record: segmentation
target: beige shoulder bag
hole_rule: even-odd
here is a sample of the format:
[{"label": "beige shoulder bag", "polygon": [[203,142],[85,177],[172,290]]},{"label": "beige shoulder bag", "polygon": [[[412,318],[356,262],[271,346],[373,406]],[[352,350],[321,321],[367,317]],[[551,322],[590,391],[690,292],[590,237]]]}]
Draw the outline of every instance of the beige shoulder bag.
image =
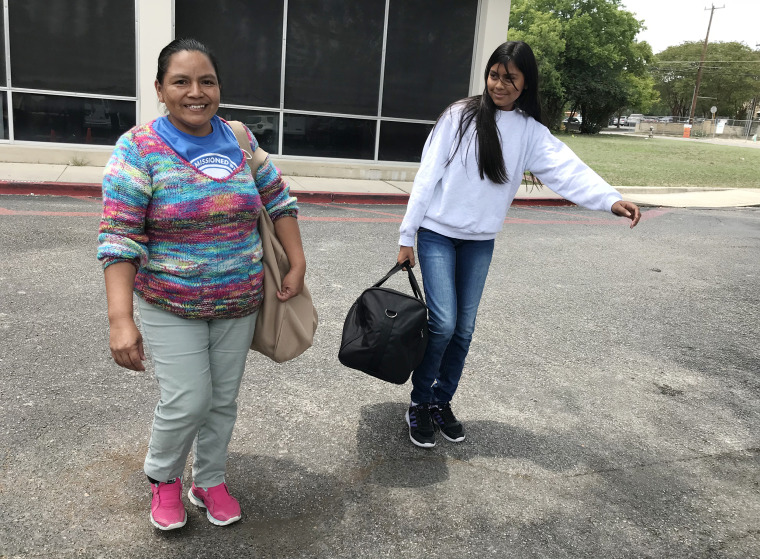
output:
[{"label": "beige shoulder bag", "polygon": [[[260,353],[279,363],[290,360],[298,356],[311,346],[318,323],[318,317],[308,288],[304,285],[303,291],[298,295],[284,302],[280,301],[275,294],[281,289],[284,276],[288,273],[290,266],[285,252],[276,235],[273,222],[263,206],[258,221],[258,228],[263,248],[262,264],[264,268],[264,297],[257,319],[251,349]],[[261,147],[257,148],[250,159],[250,144],[243,124],[238,121],[228,121],[245,155],[254,180],[258,170],[266,161],[268,154]]]}]

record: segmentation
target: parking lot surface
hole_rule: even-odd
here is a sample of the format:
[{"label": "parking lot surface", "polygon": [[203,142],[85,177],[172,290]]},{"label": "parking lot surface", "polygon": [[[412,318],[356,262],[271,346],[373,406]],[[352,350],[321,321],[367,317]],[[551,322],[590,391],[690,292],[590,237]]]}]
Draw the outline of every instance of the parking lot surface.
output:
[{"label": "parking lot surface", "polygon": [[[468,431],[461,445],[442,440],[429,452],[411,445],[403,416],[411,386],[393,386],[341,366],[337,359],[343,320],[353,300],[393,265],[397,251],[397,232],[404,206],[302,205],[300,222],[308,261],[307,281],[321,316],[314,347],[292,362],[279,365],[251,353],[239,400],[239,418],[230,450],[227,481],[243,508],[243,520],[224,529],[212,525],[188,502],[188,525],[170,533],[158,532],[149,523],[150,492],[142,468],[158,387],[151,374],[118,369],[110,358],[102,272],[95,258],[100,201],[89,198],[0,196],[0,558],[256,557],[261,558],[503,557],[526,558],[750,558],[760,556],[760,289],[760,208],[714,210],[645,208],[643,220],[633,231],[618,217],[576,208],[512,208],[498,240],[472,347],[454,407]],[[404,277],[393,277],[387,285],[405,291]]]}]

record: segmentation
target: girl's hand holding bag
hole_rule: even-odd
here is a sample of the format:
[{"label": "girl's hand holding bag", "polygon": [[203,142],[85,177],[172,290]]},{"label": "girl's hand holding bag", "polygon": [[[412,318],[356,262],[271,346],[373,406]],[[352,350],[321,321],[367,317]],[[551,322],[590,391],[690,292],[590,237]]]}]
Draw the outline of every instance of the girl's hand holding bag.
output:
[{"label": "girl's hand holding bag", "polygon": [[[305,284],[301,293],[282,303],[275,294],[282,288],[282,280],[290,269],[287,256],[276,235],[273,223],[265,208],[262,208],[258,222],[258,228],[263,248],[262,264],[264,268],[264,299],[258,313],[251,349],[260,353],[279,363],[290,360],[298,356],[311,346],[318,323],[318,317],[309,291]],[[250,145],[243,124],[237,121],[228,121],[241,147],[246,154],[250,152]],[[268,154],[259,146],[248,163],[254,179],[259,168],[266,160]]]},{"label": "girl's hand holding bag", "polygon": [[[404,384],[423,359],[428,341],[428,310],[421,290],[412,271],[409,260],[394,266],[387,274],[371,287],[364,290],[351,307],[344,322],[341,344],[338,356],[342,364],[382,380],[396,384]],[[382,286],[391,276],[402,270],[406,270],[412,291],[411,295]]]}]

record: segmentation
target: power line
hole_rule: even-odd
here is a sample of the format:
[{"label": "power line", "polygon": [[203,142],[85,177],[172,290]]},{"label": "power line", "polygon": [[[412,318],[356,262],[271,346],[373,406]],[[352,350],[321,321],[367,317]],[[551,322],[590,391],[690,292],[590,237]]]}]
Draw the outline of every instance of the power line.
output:
[{"label": "power line", "polygon": [[[711,6],[711,12],[706,35],[704,42],[696,79],[696,82],[689,120],[689,124],[693,124],[694,114],[695,113],[702,73],[702,69],[705,59],[709,36],[709,33],[713,17],[716,8],[713,3]],[[725,8],[725,4],[722,8],[717,8],[720,9]]]}]

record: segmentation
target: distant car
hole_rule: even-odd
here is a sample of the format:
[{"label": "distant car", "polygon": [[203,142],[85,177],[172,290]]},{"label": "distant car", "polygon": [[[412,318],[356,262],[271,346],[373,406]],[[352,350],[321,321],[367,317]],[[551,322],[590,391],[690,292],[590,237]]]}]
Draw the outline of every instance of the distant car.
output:
[{"label": "distant car", "polygon": [[665,116],[659,118],[658,121],[664,123],[669,123],[674,122],[674,118],[671,116]]},{"label": "distant car", "polygon": [[627,117],[625,116],[620,116],[616,118],[614,116],[610,118],[609,123],[610,126],[626,126],[627,122]]},{"label": "distant car", "polygon": [[582,122],[582,117],[570,117],[563,120],[563,124],[566,131],[572,132],[576,132],[580,131],[580,126]]},{"label": "distant car", "polygon": [[627,117],[627,125],[632,126],[634,126],[644,120],[644,115],[642,114],[632,114]]}]

